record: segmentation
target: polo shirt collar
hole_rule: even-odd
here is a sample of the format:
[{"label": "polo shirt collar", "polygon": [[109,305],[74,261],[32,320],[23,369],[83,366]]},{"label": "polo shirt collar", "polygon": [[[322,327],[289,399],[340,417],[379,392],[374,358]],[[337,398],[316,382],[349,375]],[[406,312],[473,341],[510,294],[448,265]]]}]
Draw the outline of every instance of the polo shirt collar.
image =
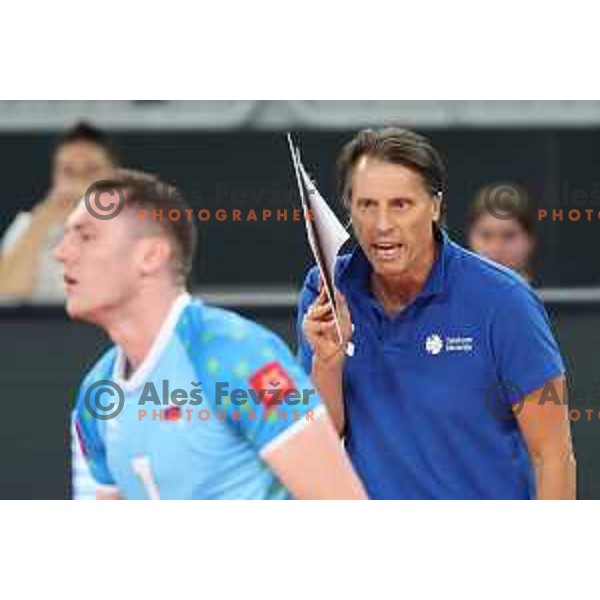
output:
[{"label": "polo shirt collar", "polygon": [[[448,259],[452,252],[452,243],[444,229],[440,229],[436,231],[435,237],[437,246],[435,261],[422,289],[414,299],[439,296],[444,293],[447,286],[447,277]],[[372,267],[361,248],[358,244],[353,250],[348,261],[340,270],[338,277],[338,284],[342,292],[347,292],[353,289],[358,289],[372,296],[371,285],[371,277]]]}]

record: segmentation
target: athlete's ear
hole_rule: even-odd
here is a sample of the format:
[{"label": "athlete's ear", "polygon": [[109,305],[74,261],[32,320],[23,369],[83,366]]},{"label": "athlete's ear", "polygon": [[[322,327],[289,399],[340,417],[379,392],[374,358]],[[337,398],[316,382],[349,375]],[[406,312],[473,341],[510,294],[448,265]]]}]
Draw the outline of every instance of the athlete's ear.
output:
[{"label": "athlete's ear", "polygon": [[169,240],[164,236],[150,236],[139,239],[139,245],[140,269],[143,276],[151,275],[164,268],[166,264],[170,262],[172,257],[172,246]]}]

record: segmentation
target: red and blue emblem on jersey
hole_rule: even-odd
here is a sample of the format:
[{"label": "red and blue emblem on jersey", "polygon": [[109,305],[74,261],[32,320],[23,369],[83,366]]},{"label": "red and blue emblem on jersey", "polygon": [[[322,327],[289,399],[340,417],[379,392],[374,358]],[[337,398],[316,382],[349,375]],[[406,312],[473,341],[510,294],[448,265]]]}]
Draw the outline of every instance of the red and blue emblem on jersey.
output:
[{"label": "red and blue emblem on jersey", "polygon": [[251,376],[249,380],[250,385],[257,393],[261,399],[261,403],[268,412],[276,406],[280,406],[283,402],[286,393],[291,390],[295,390],[296,387],[291,377],[278,362],[274,361],[268,363],[262,367]]},{"label": "red and blue emblem on jersey", "polygon": [[170,406],[164,410],[164,416],[165,420],[170,421],[176,421],[180,419],[181,415],[181,408],[178,406]]}]

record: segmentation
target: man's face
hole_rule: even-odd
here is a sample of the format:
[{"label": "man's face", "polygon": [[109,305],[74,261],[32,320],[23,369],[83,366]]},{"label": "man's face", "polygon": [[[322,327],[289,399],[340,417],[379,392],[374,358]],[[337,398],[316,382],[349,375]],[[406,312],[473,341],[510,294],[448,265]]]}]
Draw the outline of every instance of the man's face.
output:
[{"label": "man's face", "polygon": [[139,292],[139,284],[144,266],[145,239],[140,234],[142,226],[135,217],[135,211],[126,208],[117,216],[108,220],[100,220],[92,216],[82,200],[67,219],[63,238],[54,251],[54,257],[62,263],[64,271],[64,281],[67,300],[66,308],[70,317],[101,324],[103,314],[127,303]]},{"label": "man's face", "polygon": [[53,187],[73,199],[78,199],[84,196],[85,192],[92,183],[99,180],[107,179],[113,166],[110,157],[105,149],[93,143],[80,141],[65,144],[58,149],[54,157],[53,174]]},{"label": "man's face", "polygon": [[405,276],[422,263],[434,242],[432,222],[439,218],[439,201],[430,195],[420,174],[407,167],[363,156],[355,166],[352,177],[351,215],[355,234],[362,249],[377,274],[384,277]]},{"label": "man's face", "polygon": [[477,219],[469,234],[469,245],[471,249],[479,254],[510,268],[520,272],[526,268],[533,250],[533,241],[516,219],[500,219],[488,213],[483,213]]}]

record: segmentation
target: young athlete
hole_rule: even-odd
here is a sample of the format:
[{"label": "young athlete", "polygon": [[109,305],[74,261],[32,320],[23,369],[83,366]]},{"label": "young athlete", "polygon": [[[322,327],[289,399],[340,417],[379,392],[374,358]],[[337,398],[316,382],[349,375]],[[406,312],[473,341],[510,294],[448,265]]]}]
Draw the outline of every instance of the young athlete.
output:
[{"label": "young athlete", "polygon": [[[284,344],[275,335],[260,326],[233,313],[206,305],[187,294],[185,282],[190,274],[195,243],[193,221],[168,218],[178,211],[183,215],[187,205],[179,192],[152,176],[120,170],[113,180],[98,183],[67,219],[64,236],[54,254],[63,265],[68,314],[74,319],[92,322],[103,328],[115,344],[84,377],[73,418],[80,444],[98,486],[98,499],[174,498],[191,499],[365,498],[365,493],[344,452],[318,395]],[[143,210],[153,218],[139,218]]]}]

